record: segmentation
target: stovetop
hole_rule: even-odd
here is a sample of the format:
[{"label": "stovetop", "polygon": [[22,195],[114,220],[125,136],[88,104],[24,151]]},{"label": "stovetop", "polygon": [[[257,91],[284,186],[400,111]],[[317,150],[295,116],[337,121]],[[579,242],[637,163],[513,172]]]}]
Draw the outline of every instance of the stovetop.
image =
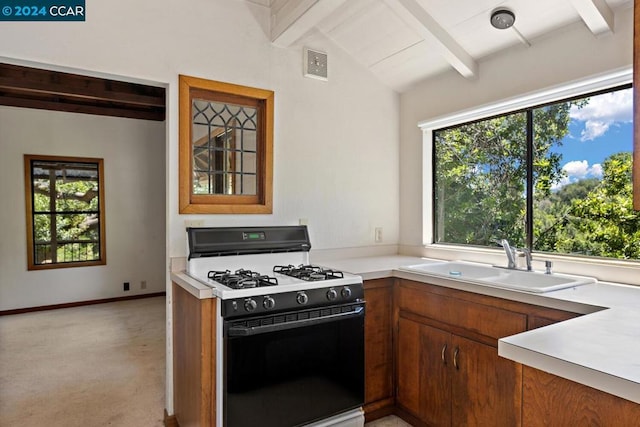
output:
[{"label": "stovetop", "polygon": [[[236,298],[301,291],[312,289],[335,287],[357,284],[362,284],[362,277],[344,272],[337,271],[328,267],[303,263],[274,263],[260,266],[254,262],[258,256],[248,256],[253,262],[246,263],[244,267],[238,266],[237,260],[231,259],[241,257],[205,258],[188,261],[187,274],[202,283],[212,288],[213,295],[223,299]],[[271,259],[274,253],[265,257]],[[299,277],[291,276],[289,272]],[[223,266],[217,265],[222,262]],[[250,269],[245,267],[251,265]]]},{"label": "stovetop", "polygon": [[[326,288],[323,295],[330,289],[334,289],[339,295],[344,287],[355,286],[362,286],[362,280],[360,276],[334,270],[326,266],[312,265],[309,260],[310,244],[306,227],[302,226],[284,227],[244,227],[187,229],[190,251],[187,263],[187,274],[211,288],[214,296],[224,300],[257,297],[278,299],[278,294],[291,293],[295,294],[314,289]],[[312,295],[318,292],[308,292]]]}]

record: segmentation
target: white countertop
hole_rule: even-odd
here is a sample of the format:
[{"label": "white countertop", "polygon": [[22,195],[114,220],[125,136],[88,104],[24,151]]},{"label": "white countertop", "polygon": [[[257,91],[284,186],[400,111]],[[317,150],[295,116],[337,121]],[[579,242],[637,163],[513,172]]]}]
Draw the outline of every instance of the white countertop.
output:
[{"label": "white countertop", "polygon": [[[501,298],[585,314],[580,317],[545,327],[500,339],[498,345],[498,352],[500,356],[609,393],[640,404],[640,287],[601,282],[542,294],[496,288],[451,278],[445,278],[397,270],[399,267],[431,261],[423,258],[396,255],[330,260],[323,260],[320,264],[362,276],[364,280],[392,277],[398,277]],[[182,286],[197,286],[189,292],[198,297],[211,298],[212,294],[198,290],[196,281],[181,273],[174,273],[171,278]]]}]

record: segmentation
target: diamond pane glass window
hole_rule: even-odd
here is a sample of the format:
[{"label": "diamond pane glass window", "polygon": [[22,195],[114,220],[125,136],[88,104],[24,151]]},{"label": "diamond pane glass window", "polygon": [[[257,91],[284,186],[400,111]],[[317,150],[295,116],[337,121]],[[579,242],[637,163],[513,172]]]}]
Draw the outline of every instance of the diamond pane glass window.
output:
[{"label": "diamond pane glass window", "polygon": [[258,89],[184,76],[180,76],[180,172],[179,199],[180,213],[272,213],[273,91]]},{"label": "diamond pane glass window", "polygon": [[255,185],[257,169],[256,145],[257,135],[257,121],[258,109],[246,106],[213,102],[201,99],[194,99],[192,106],[193,110],[192,133],[193,142],[192,159],[194,177],[192,190],[193,194],[256,195],[257,189]]}]

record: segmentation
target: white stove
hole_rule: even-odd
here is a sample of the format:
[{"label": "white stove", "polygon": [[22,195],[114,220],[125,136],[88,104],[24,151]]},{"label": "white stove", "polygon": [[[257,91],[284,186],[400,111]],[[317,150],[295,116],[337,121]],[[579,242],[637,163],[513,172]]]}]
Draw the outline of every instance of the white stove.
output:
[{"label": "white stove", "polygon": [[361,407],[364,399],[364,320],[365,306],[363,284],[360,276],[309,264],[310,243],[306,226],[274,227],[187,228],[189,256],[187,263],[187,274],[211,288],[218,305],[217,377],[223,380],[218,384],[217,425],[224,427],[311,427],[361,427],[365,423]]},{"label": "white stove", "polygon": [[187,263],[187,274],[211,288],[214,296],[224,300],[222,317],[226,317],[308,307],[350,302],[363,298],[362,280],[360,276],[334,270],[330,268],[309,264],[309,251],[311,247],[306,226],[278,227],[187,228],[190,252]]}]

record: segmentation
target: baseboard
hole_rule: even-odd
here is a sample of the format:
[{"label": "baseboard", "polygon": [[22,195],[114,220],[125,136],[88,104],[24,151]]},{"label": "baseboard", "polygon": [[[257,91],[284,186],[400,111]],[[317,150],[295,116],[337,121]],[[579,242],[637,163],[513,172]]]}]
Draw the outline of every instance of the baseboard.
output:
[{"label": "baseboard", "polygon": [[397,416],[407,423],[415,427],[428,427],[427,425],[417,418],[405,411],[401,408],[399,408],[396,406],[393,414]]},{"label": "baseboard", "polygon": [[375,408],[370,405],[365,405],[364,409],[365,413],[365,422],[370,422],[375,420],[381,418],[394,414],[395,409],[393,403],[393,399],[387,399],[385,405],[377,405]]},{"label": "baseboard", "polygon": [[0,311],[0,316],[18,314],[26,313],[30,312],[50,310],[98,304],[121,301],[127,300],[131,300],[162,296],[166,296],[166,292],[157,292],[155,293],[143,294],[111,298],[76,302],[41,306],[16,309]]},{"label": "baseboard", "polygon": [[164,414],[164,426],[167,427],[179,427],[179,425],[175,415],[169,415],[165,407]]}]

